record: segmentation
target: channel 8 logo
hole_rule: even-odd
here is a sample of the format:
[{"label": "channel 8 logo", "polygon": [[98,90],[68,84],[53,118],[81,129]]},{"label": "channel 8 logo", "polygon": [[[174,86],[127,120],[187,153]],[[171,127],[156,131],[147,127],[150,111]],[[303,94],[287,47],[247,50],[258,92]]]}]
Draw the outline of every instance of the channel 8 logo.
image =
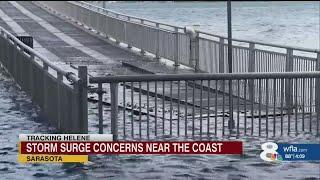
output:
[{"label": "channel 8 logo", "polygon": [[263,143],[261,146],[261,147],[263,151],[262,153],[261,151],[260,157],[262,160],[270,162],[277,161],[281,161],[282,159],[281,154],[280,156],[276,150],[278,149],[278,145],[276,143],[270,142],[266,142],[268,143]]}]

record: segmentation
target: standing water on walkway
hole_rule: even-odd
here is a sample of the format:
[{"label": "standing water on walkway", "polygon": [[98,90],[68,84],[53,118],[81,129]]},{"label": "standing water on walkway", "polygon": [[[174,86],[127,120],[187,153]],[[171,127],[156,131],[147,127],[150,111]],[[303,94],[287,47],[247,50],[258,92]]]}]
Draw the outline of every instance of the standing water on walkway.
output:
[{"label": "standing water on walkway", "polygon": [[[261,151],[260,145],[266,141],[266,139],[253,138],[243,139],[244,143],[244,156],[201,155],[174,155],[160,156],[156,155],[138,156],[131,155],[111,156],[104,155],[98,156],[92,156],[91,163],[83,166],[54,164],[18,164],[17,159],[18,147],[17,149],[18,135],[21,133],[54,133],[54,129],[50,129],[46,124],[42,123],[39,114],[38,108],[31,103],[30,98],[26,96],[6,74],[1,71],[0,76],[0,133],[1,137],[0,158],[0,174],[2,178],[7,179],[21,179],[23,174],[24,179],[32,179],[38,177],[54,179],[96,179],[100,178],[115,179],[167,179],[171,178],[178,179],[198,178],[205,179],[221,178],[240,179],[281,179],[285,178],[294,179],[316,179],[320,177],[320,167],[318,162],[293,162],[271,163],[264,162],[260,159],[259,155]],[[284,137],[274,141],[278,142],[307,143],[315,143],[319,142],[319,138],[307,134],[296,137]],[[98,133],[97,118],[97,104],[89,103],[89,129],[90,133]],[[105,106],[105,116],[110,116],[110,108]]]}]

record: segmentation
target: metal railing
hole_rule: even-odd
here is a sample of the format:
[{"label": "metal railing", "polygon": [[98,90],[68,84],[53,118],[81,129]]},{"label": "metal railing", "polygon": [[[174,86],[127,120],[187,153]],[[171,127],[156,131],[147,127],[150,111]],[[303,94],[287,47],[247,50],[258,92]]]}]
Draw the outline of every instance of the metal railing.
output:
[{"label": "metal railing", "polygon": [[[202,31],[196,30],[196,39],[192,40],[186,32],[184,27],[162,23],[144,18],[137,17],[111,11],[103,8],[83,1],[77,2],[40,2],[44,6],[58,12],[99,32],[115,39],[119,42],[127,43],[129,48],[133,46],[140,49],[142,53],[147,51],[159,57],[166,58],[180,64],[186,65],[205,72],[214,73],[226,73],[228,64],[226,59],[227,49],[226,37]],[[314,71],[317,67],[316,61],[320,59],[320,50],[281,45],[237,39],[232,39],[234,45],[233,50],[234,57],[233,72],[267,72],[302,71]],[[293,63],[293,69],[285,68],[289,63]],[[192,48],[199,49],[195,50],[195,54],[191,54]],[[249,66],[253,64],[253,68]]]},{"label": "metal railing", "polygon": [[51,125],[53,125],[62,131],[70,133],[88,133],[87,105],[87,67],[79,67],[78,77],[71,72],[67,72],[50,62],[47,58],[42,56],[34,50],[23,43],[18,39],[0,26],[0,62],[6,70],[15,80],[22,90],[26,92],[41,109],[41,112]]},{"label": "metal railing", "polygon": [[84,2],[51,2],[38,2],[42,5],[66,16],[91,28],[108,37],[114,38],[118,43],[122,42],[127,44],[128,48],[135,47],[140,49],[142,54],[146,52],[152,53],[158,58],[162,57],[176,62],[176,65],[181,64],[192,66],[189,61],[190,51],[190,39],[188,35],[184,33],[184,28],[173,26],[161,23],[154,22],[136,18],[131,16],[126,16],[119,14],[113,13],[104,9],[100,8]]},{"label": "metal railing", "polygon": [[[103,121],[110,121],[111,132],[115,139],[153,139],[161,137],[177,138],[181,137],[204,138],[223,136],[233,136],[238,137],[248,135],[270,137],[297,134],[304,132],[319,134],[319,93],[310,88],[304,88],[301,97],[297,88],[300,81],[304,84],[309,83],[319,89],[320,72],[289,72],[287,73],[263,73],[207,74],[201,73],[197,74],[143,75],[95,77],[90,77],[89,82],[98,85],[99,104],[98,109],[99,113],[99,133],[103,133]],[[103,119],[103,99],[111,104],[111,117]],[[233,87],[233,94],[228,94],[224,92],[228,88],[230,80]],[[258,102],[252,101],[253,96],[249,92],[257,92]],[[305,103],[307,98],[311,99],[310,104]],[[266,90],[262,90],[262,84],[266,85]],[[252,86],[252,82],[257,83],[257,87]],[[288,88],[286,81],[292,83]],[[286,98],[291,97],[290,101],[286,102]],[[229,105],[229,97],[233,103]],[[308,98],[305,92],[310,92]],[[233,120],[229,117],[232,112]],[[104,97],[103,92],[109,95]],[[298,101],[302,104],[297,106]]]},{"label": "metal railing", "polygon": [[[119,13],[102,8],[83,1],[77,2],[61,2],[47,1],[39,3],[44,6],[60,13],[72,20],[79,22],[95,30],[101,34],[114,38],[118,43],[122,42],[127,44],[128,48],[135,47],[141,50],[142,55],[146,52],[152,53],[158,58],[165,58],[175,62],[175,66],[184,65],[194,68],[196,71],[212,73],[228,73],[228,68],[227,53],[228,50],[226,41],[227,37],[216,35],[206,32],[196,30],[193,35],[186,32],[186,28],[158,22],[146,19]],[[237,73],[252,72],[282,72],[305,71],[316,71],[320,70],[320,50],[314,49],[300,48],[245,40],[233,39],[233,72]],[[303,83],[299,81],[297,89],[300,91],[304,88]],[[266,85],[262,84],[263,91],[266,91]],[[254,86],[257,84],[253,83],[250,85]],[[253,98],[257,100],[258,96]],[[309,86],[310,84],[304,85]]]},{"label": "metal railing", "polygon": [[[174,101],[178,107],[176,110],[179,115],[183,112],[190,112],[188,107],[192,105],[192,135],[196,135],[195,112],[199,111],[200,120],[204,110],[201,97],[201,103],[195,104],[195,93],[188,96],[185,102],[180,96],[173,98],[171,87],[176,83],[178,93],[184,81],[185,87],[192,85],[193,89],[184,91],[196,93],[195,87],[200,87],[199,95],[215,93],[222,98],[221,114],[222,120],[221,132],[225,133],[225,123],[227,109],[234,113],[233,105],[240,110],[240,106],[234,103],[229,106],[225,106],[226,98],[234,98],[243,102],[243,106],[245,112],[251,113],[251,133],[257,132],[262,133],[261,117],[265,117],[268,123],[269,112],[273,111],[274,129],[265,128],[266,136],[270,133],[277,134],[277,129],[281,129],[281,135],[285,132],[292,132],[305,131],[305,116],[309,115],[309,130],[312,131],[312,124],[314,112],[319,112],[318,87],[318,72],[306,72],[308,71],[320,71],[320,51],[316,49],[299,48],[244,40],[233,39],[233,73],[249,73],[228,75],[223,73],[228,73],[227,48],[226,37],[220,36],[197,30],[193,31],[189,28],[176,26],[114,12],[85,2],[47,2],[40,2],[41,6],[89,28],[106,37],[115,39],[117,43],[126,43],[128,48],[136,47],[143,53],[148,52],[154,54],[157,59],[165,58],[174,62],[176,66],[181,64],[191,67],[200,72],[218,73],[220,74],[169,75],[157,75],[148,77],[147,82],[141,82],[146,76],[132,76],[124,78],[122,91],[124,100],[122,106],[123,110],[130,109],[126,104],[126,96],[130,93],[130,100],[137,99],[134,94],[138,92],[139,105],[131,104],[132,119],[135,113],[139,113],[139,120],[134,119],[127,123],[125,111],[123,124],[131,123],[131,138],[137,135],[141,138],[142,119],[141,115],[146,114],[147,119],[142,121],[147,122],[148,139],[151,131],[156,137],[158,130],[162,128],[163,136],[167,126],[164,116],[167,114],[166,101],[170,101],[169,121],[170,135],[175,128],[179,137],[181,125],[179,117],[176,125],[172,119],[172,105]],[[118,104],[118,82],[124,77],[117,76],[113,77],[90,78],[90,82],[99,84],[99,132],[103,133],[102,113],[102,93],[103,83],[110,83],[111,89],[111,95],[110,99],[112,106],[111,116],[112,132],[117,135],[118,121],[116,121]],[[157,123],[159,114],[155,111],[153,122],[150,121],[150,110],[142,112],[141,101],[144,96],[148,107],[150,97],[150,82],[154,82],[154,92],[151,92],[155,97],[155,104],[160,98],[164,98],[162,116],[163,122],[162,126]],[[242,127],[239,119],[240,113],[228,117],[237,117],[237,136],[241,136],[241,132],[247,133],[249,125],[244,119]],[[217,130],[219,123],[214,124],[215,130],[210,129],[211,125],[208,123],[207,134],[219,134]],[[185,135],[188,135],[188,116],[185,116]],[[171,89],[168,96],[166,92],[165,83],[169,83]],[[230,120],[230,133],[233,134],[233,120]],[[162,86],[163,94],[158,95],[158,86]],[[127,137],[126,126],[123,126],[123,137]],[[296,118],[293,130],[291,120],[294,115]],[[155,127],[153,131],[149,127],[150,123],[154,123]],[[280,117],[281,127],[277,127],[278,117]],[[135,130],[136,120],[139,125],[139,131]],[[207,111],[211,112],[211,105],[209,103]],[[258,126],[254,119],[259,116]],[[218,100],[213,100],[214,104],[220,104]],[[182,105],[186,105],[185,109],[180,110]],[[232,94],[227,94],[230,87]],[[202,119],[200,127],[202,136]],[[318,133],[318,124],[317,120],[316,132]],[[167,77],[173,77],[182,79],[172,79]],[[269,74],[263,72],[271,72],[275,74]],[[232,82],[229,88],[228,81]],[[127,92],[126,87],[132,90]],[[206,92],[202,89],[211,89]],[[204,76],[212,78],[207,80]],[[248,104],[251,104],[251,111],[249,108]],[[207,118],[210,120],[210,113]],[[143,89],[145,83],[147,87]],[[158,109],[156,103],[154,107]],[[265,127],[269,127],[267,122]],[[259,114],[254,115],[255,111]],[[249,116],[245,115],[245,119]],[[254,129],[258,127],[258,131]]]}]

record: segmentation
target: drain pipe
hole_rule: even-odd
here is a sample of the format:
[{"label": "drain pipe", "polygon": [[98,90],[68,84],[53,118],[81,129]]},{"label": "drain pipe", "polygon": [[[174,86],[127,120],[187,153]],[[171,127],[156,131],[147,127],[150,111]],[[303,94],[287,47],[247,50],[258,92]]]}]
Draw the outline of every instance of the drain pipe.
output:
[{"label": "drain pipe", "polygon": [[190,50],[189,65],[193,67],[195,67],[194,68],[196,72],[199,71],[199,33],[195,31],[193,27],[187,26],[184,29],[185,33],[190,37]]}]

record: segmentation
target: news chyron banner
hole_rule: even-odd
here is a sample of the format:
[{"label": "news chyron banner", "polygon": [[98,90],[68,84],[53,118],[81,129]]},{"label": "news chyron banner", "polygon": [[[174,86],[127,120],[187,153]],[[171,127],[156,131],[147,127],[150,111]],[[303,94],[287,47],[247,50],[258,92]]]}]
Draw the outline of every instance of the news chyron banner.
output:
[{"label": "news chyron banner", "polygon": [[205,154],[209,155],[220,154],[234,154],[243,155],[243,143],[240,141],[183,141],[185,142],[177,141],[120,141],[112,142],[112,135],[108,134],[21,134],[19,137],[19,148],[18,161],[22,163],[56,163],[73,162],[84,163],[88,162],[88,155],[101,154],[117,154],[121,155],[146,154],[144,155],[161,154],[165,155],[168,154]]},{"label": "news chyron banner", "polygon": [[19,148],[18,161],[21,163],[38,163],[42,162],[46,163],[67,162],[77,162],[84,163],[88,162],[89,146],[91,142],[97,142],[95,143],[112,141],[112,135],[108,134],[19,134]]}]

